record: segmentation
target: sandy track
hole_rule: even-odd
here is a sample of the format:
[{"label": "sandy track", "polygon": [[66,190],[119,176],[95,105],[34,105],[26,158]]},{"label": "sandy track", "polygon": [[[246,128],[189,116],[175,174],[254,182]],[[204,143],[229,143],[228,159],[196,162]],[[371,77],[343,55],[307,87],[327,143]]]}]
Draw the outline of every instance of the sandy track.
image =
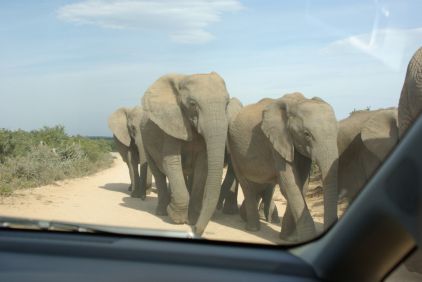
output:
[{"label": "sandy track", "polygon": [[[155,193],[151,193],[144,202],[139,199],[131,198],[127,189],[130,182],[127,167],[117,154],[113,167],[90,176],[71,180],[62,181],[55,184],[16,192],[13,196],[0,199],[0,215],[51,220],[69,221],[73,222],[148,228],[172,230],[183,230],[190,231],[190,227],[186,225],[175,225],[170,223],[168,217],[159,217],[154,214],[157,198]],[[217,210],[205,232],[204,237],[212,239],[241,241],[261,243],[279,243],[278,235],[281,226],[262,221],[260,232],[247,232],[244,228],[244,224],[239,215],[226,215]],[[279,209],[284,209],[282,203],[278,202]]]}]

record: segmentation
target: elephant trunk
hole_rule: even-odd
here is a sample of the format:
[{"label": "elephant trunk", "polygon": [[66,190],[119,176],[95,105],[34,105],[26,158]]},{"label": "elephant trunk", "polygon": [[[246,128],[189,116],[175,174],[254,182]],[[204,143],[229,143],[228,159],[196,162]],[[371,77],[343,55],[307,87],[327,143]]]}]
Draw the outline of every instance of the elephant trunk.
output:
[{"label": "elephant trunk", "polygon": [[224,162],[225,144],[227,135],[228,125],[226,120],[220,117],[225,117],[225,113],[217,115],[215,115],[214,120],[208,126],[204,126],[203,134],[207,148],[207,177],[204,190],[201,212],[194,228],[194,232],[199,235],[203,233],[216,208],[220,193],[220,188],[222,179]]},{"label": "elephant trunk", "polygon": [[318,165],[321,171],[323,184],[324,202],[324,229],[326,229],[332,225],[338,218],[337,213],[338,189],[338,153],[337,146],[336,144],[327,148],[331,149],[325,149],[323,153],[319,154],[320,158],[316,158],[317,165]]}]

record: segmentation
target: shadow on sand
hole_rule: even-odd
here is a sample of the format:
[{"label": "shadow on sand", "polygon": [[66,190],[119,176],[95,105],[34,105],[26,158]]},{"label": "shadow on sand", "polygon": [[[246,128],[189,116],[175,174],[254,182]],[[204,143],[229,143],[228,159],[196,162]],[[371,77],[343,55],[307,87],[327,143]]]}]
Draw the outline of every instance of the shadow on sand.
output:
[{"label": "shadow on sand", "polygon": [[[281,244],[285,243],[279,237],[281,227],[280,223],[275,224],[266,222],[265,220],[261,219],[261,227],[259,231],[254,232],[245,230],[245,223],[241,218],[239,214],[230,215],[222,213],[222,210],[217,210],[212,217],[212,221],[226,227],[237,229],[250,234],[277,244]],[[108,183],[99,187],[101,188],[116,192],[123,193],[122,201],[119,205],[129,208],[148,213],[159,218],[166,223],[172,224],[172,222],[168,216],[156,216],[155,211],[158,199],[155,192],[150,193],[145,200],[130,197],[130,193],[128,190],[128,183]],[[318,233],[322,231],[323,227],[321,223],[315,222]]]},{"label": "shadow on sand", "polygon": [[99,188],[102,188],[111,191],[124,193],[128,195],[130,195],[130,191],[128,189],[130,185],[127,183],[108,183],[102,186],[99,186]]},{"label": "shadow on sand", "polygon": [[108,183],[98,188],[106,189],[110,191],[119,192],[125,194],[122,198],[121,206],[129,208],[140,211],[149,213],[159,218],[166,223],[172,223],[170,219],[166,216],[157,216],[155,212],[158,200],[156,194],[156,188],[152,187],[149,191],[145,200],[141,200],[140,198],[136,198],[130,197],[130,191],[128,191],[129,184],[125,183]]}]

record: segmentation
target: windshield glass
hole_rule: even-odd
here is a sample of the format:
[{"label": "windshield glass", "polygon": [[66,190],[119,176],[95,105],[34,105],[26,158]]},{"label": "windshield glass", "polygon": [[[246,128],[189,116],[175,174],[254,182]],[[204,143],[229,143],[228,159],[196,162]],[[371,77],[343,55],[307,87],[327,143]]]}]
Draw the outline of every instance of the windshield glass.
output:
[{"label": "windshield glass", "polygon": [[281,1],[222,0],[216,1],[73,0],[69,1],[9,1],[0,3],[0,129],[0,219],[2,227],[13,228],[24,226],[49,230],[78,231],[82,230],[169,236],[273,244],[287,244],[304,242],[314,238],[336,222],[420,113],[422,97],[421,83],[422,49],[422,1],[297,1],[288,4]]}]

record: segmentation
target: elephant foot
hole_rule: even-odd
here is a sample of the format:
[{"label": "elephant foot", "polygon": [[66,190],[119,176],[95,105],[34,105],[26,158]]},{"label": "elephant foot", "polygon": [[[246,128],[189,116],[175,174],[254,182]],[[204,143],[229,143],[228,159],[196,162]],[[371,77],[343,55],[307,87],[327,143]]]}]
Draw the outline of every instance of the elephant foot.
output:
[{"label": "elephant foot", "polygon": [[245,228],[248,232],[249,231],[255,232],[260,230],[260,224],[259,222],[257,223],[247,223]]},{"label": "elephant foot", "polygon": [[132,190],[131,197],[136,198],[140,198],[141,200],[145,200],[146,198],[146,194],[141,192],[138,190],[134,190],[133,192]]},{"label": "elephant foot", "polygon": [[128,191],[131,192],[132,190],[132,185],[129,185],[128,187]]},{"label": "elephant foot", "polygon": [[167,212],[172,221],[176,224],[184,224],[188,223],[188,210],[187,208],[181,209],[174,209],[174,207],[170,203],[167,207]]}]

